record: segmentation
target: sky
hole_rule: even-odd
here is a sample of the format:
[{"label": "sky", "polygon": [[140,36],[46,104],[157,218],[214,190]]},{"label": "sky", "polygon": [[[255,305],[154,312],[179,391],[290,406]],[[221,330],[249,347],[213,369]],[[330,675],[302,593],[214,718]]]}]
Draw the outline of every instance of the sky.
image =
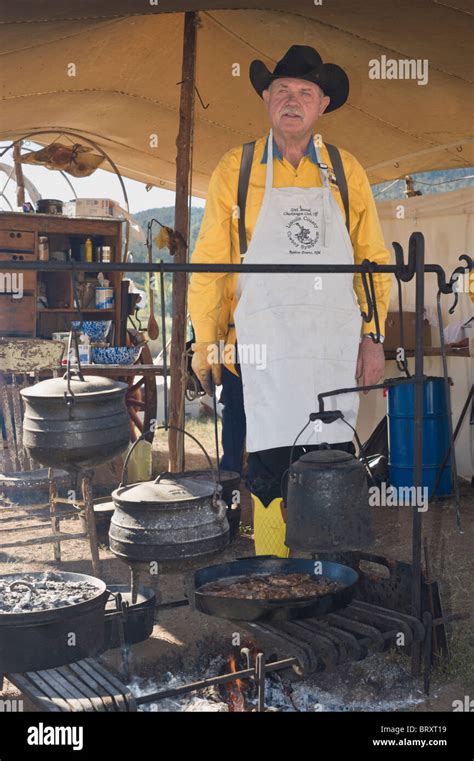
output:
[{"label": "sky", "polygon": [[[118,202],[121,206],[125,207],[121,186],[115,174],[98,168],[90,177],[80,179],[68,176],[79,198],[109,198]],[[34,184],[43,198],[59,199],[65,202],[74,199],[73,192],[64,177],[57,171],[47,169],[43,167],[24,165],[24,176]],[[165,206],[174,206],[175,200],[175,193],[166,189],[153,188],[147,192],[145,184],[124,177],[124,181],[129,199],[129,205],[131,214],[147,209]],[[16,184],[13,178],[6,186],[5,194],[16,211]],[[9,151],[4,157],[0,159],[0,163],[13,165],[12,151]],[[4,172],[0,170],[0,194],[3,190],[8,177]],[[199,198],[193,198],[193,206],[204,206],[206,200]],[[9,208],[4,199],[0,197],[0,210],[7,211]],[[5,147],[8,143],[2,142],[0,148]],[[29,143],[28,148],[33,148],[33,144]]]}]

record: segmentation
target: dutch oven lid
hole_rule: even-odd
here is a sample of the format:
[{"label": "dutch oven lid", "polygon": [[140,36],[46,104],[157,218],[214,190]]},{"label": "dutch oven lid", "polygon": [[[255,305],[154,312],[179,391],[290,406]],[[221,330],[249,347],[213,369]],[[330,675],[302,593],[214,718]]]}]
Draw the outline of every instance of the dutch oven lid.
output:
[{"label": "dutch oven lid", "polygon": [[[87,400],[97,395],[111,395],[118,392],[122,393],[127,388],[127,384],[104,377],[100,376],[85,376],[83,381],[73,376],[70,381],[70,388],[74,396],[78,396]],[[25,398],[30,399],[46,398],[53,399],[64,399],[64,395],[68,390],[67,380],[60,378],[53,378],[42,381],[28,388],[23,389],[21,393]]]},{"label": "dutch oven lid", "polygon": [[306,453],[299,458],[298,462],[306,466],[319,466],[324,467],[346,463],[355,459],[353,455],[345,451],[332,449],[322,449]]},{"label": "dutch oven lid", "polygon": [[112,493],[112,498],[118,500],[122,503],[165,503],[187,502],[213,496],[216,486],[209,475],[209,482],[177,474],[166,474],[153,481],[142,482],[120,487]]}]

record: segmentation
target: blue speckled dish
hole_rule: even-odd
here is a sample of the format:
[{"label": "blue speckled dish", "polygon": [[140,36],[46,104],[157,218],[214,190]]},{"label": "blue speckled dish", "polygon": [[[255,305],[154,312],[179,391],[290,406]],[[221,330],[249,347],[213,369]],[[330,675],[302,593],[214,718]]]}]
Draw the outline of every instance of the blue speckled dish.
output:
[{"label": "blue speckled dish", "polygon": [[[112,322],[111,320],[97,320],[93,321],[84,321],[82,324],[81,332],[88,336],[93,341],[102,341],[109,332]],[[71,325],[76,329],[79,329],[80,321],[72,321]]]},{"label": "blue speckled dish", "polygon": [[141,347],[110,347],[106,348],[91,348],[91,358],[93,363],[100,364],[132,365],[138,358],[141,351]]}]

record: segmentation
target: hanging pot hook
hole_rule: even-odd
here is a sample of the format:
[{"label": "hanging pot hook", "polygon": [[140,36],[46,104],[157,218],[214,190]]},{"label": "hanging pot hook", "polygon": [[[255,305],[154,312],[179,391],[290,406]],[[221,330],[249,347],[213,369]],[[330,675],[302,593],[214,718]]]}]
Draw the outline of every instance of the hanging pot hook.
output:
[{"label": "hanging pot hook", "polygon": [[[363,262],[364,269],[361,274],[364,291],[367,303],[367,312],[361,310],[362,319],[366,322],[371,322],[373,319],[375,323],[375,333],[371,331],[370,335],[376,343],[380,343],[380,326],[375,289],[373,278],[373,263],[366,259]],[[369,281],[367,284],[367,276]]]},{"label": "hanging pot hook", "polygon": [[[365,297],[367,305],[367,312],[361,309],[361,315],[365,323],[366,322],[370,322],[373,317],[373,306],[371,298],[371,295],[367,281],[367,270],[364,269],[361,273],[361,280],[363,285]],[[367,266],[368,260],[364,260],[363,266]]]},{"label": "hanging pot hook", "polygon": [[459,257],[459,261],[464,261],[466,266],[459,266],[455,268],[451,276],[449,283],[450,292],[455,294],[452,306],[449,309],[449,314],[453,314],[457,306],[459,297],[458,298],[459,290],[456,286],[459,280],[459,276],[462,276],[473,271],[473,259],[469,256],[464,254]]},{"label": "hanging pot hook", "polygon": [[397,369],[405,374],[408,379],[410,376],[406,354],[404,335],[403,312],[402,289],[402,280],[399,273],[395,273],[397,282],[398,292],[399,319],[400,337],[400,348],[403,352],[403,359],[396,359]]}]

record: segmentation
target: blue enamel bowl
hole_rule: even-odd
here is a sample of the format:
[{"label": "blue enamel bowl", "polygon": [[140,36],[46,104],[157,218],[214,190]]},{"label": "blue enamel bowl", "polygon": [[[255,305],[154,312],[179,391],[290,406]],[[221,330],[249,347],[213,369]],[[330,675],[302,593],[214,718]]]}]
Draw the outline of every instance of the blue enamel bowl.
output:
[{"label": "blue enamel bowl", "polygon": [[93,363],[100,364],[131,365],[135,363],[139,356],[141,351],[141,347],[110,347],[106,348],[91,348],[91,358]]},{"label": "blue enamel bowl", "polygon": [[72,321],[71,325],[74,329],[81,329],[81,332],[88,336],[91,340],[96,342],[104,340],[110,329],[112,322],[111,320],[96,320],[94,321],[84,321],[81,328],[80,327],[80,321]]}]

